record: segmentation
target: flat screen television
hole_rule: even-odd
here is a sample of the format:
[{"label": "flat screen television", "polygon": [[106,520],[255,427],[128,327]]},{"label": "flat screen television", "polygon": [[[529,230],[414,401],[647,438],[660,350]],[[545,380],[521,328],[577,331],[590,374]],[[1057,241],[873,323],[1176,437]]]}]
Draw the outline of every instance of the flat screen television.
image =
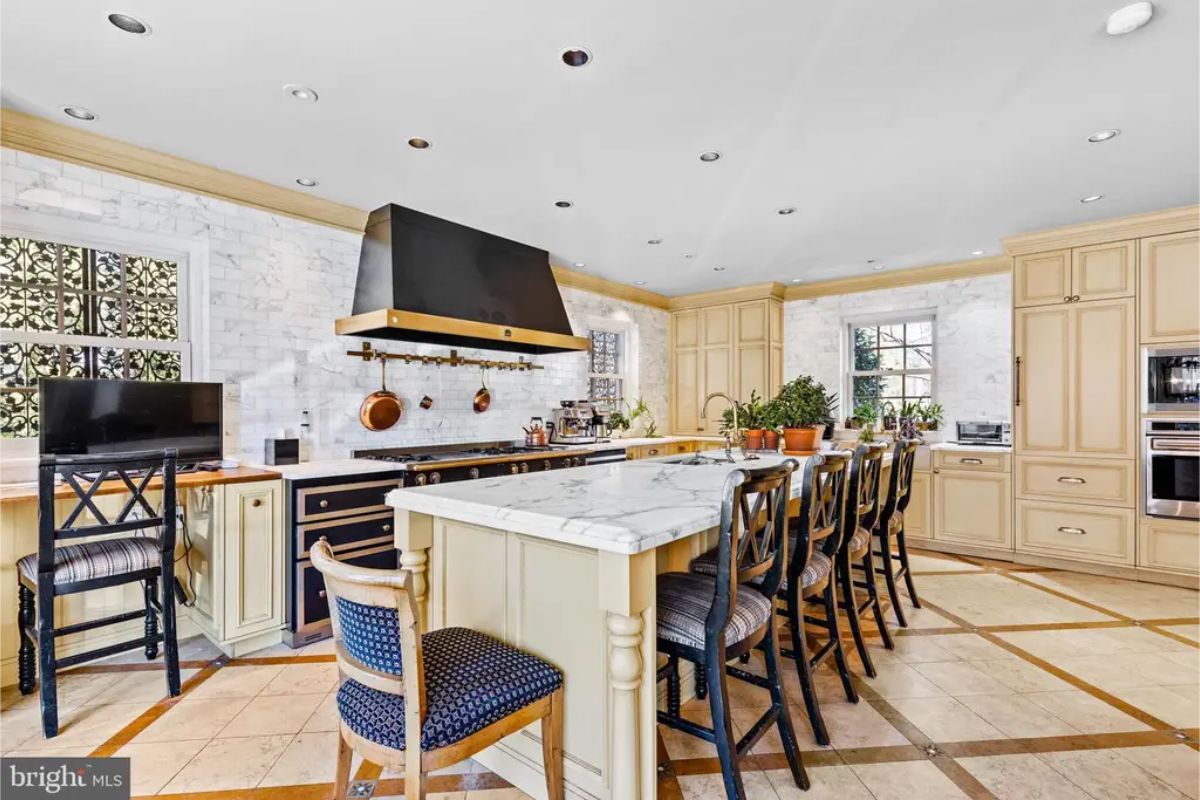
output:
[{"label": "flat screen television", "polygon": [[39,380],[40,408],[40,452],[44,454],[92,454],[175,448],[181,465],[222,459],[222,384],[193,382],[146,382],[129,380],[50,378]]}]

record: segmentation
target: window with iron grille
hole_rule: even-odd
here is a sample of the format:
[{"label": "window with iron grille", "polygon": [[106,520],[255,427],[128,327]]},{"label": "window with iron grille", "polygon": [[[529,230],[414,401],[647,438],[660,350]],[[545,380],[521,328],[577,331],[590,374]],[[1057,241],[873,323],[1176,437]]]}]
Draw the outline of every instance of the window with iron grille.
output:
[{"label": "window with iron grille", "polygon": [[592,401],[608,403],[614,407],[623,399],[626,379],[625,370],[624,335],[619,332],[592,328],[589,332],[590,345],[589,354],[589,397]]},{"label": "window with iron grille", "polygon": [[189,377],[189,354],[181,291],[181,267],[176,261],[3,234],[0,243],[0,438],[25,438],[38,436],[38,378],[67,377],[179,381]]},{"label": "window with iron grille", "polygon": [[932,314],[915,318],[904,318],[866,323],[852,323],[848,325],[849,381],[849,394],[855,407],[865,402],[878,409],[891,408],[898,414],[906,403],[928,405],[932,402],[934,367],[934,319]]}]

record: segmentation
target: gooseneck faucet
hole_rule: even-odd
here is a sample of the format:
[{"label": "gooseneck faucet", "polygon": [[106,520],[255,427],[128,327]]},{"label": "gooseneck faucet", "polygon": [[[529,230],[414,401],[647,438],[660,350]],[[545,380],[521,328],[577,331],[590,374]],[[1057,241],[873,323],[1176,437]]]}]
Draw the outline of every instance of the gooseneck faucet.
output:
[{"label": "gooseneck faucet", "polygon": [[[748,455],[741,441],[738,417],[738,402],[727,394],[720,392],[712,392],[705,398],[700,411],[700,418],[707,420],[707,407],[714,398],[723,398],[729,402],[733,413],[733,435],[738,437],[738,444],[743,460],[750,460],[758,458],[752,455]],[[730,433],[727,429],[724,435],[726,459],[730,463],[736,463],[732,454],[732,442]]]}]

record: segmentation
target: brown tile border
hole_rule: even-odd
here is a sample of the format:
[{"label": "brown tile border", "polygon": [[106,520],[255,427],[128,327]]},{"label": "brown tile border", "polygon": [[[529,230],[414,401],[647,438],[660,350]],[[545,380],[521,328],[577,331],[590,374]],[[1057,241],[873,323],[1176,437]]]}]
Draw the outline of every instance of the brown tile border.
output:
[{"label": "brown tile border", "polygon": [[240,657],[230,660],[227,666],[278,665],[324,663],[336,663],[336,656],[332,654],[319,654],[317,655],[304,655],[269,657],[258,657],[248,656]]}]

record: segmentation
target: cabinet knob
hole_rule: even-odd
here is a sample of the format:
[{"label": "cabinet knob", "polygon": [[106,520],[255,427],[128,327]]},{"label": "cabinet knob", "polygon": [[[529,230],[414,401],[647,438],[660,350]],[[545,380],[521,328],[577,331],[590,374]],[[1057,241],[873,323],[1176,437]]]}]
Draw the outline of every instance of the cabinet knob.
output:
[{"label": "cabinet knob", "polygon": [[1069,294],[1068,296],[1064,296],[1063,301],[1066,302],[1071,302],[1072,298]]},{"label": "cabinet knob", "polygon": [[318,595],[319,597],[323,599],[327,597],[327,591],[323,589],[324,590],[319,590]]},{"label": "cabinet knob", "polygon": [[1057,479],[1058,482],[1066,484],[1070,484],[1081,485],[1086,483],[1086,480],[1080,477],[1062,476]]},{"label": "cabinet knob", "polygon": [[392,527],[390,523],[385,523],[382,527],[383,532],[388,532],[390,531]]},{"label": "cabinet knob", "polygon": [[1081,297],[1080,295],[1073,295],[1071,299],[1073,301],[1080,301]]},{"label": "cabinet knob", "polygon": [[1077,535],[1086,535],[1086,530],[1081,528],[1068,526],[1059,526],[1057,530],[1063,533]]},{"label": "cabinet knob", "polygon": [[256,508],[262,506],[262,499],[256,498],[251,501],[251,506]]},{"label": "cabinet knob", "polygon": [[329,505],[329,501],[325,499],[322,499],[318,504],[320,508],[327,508]]}]

